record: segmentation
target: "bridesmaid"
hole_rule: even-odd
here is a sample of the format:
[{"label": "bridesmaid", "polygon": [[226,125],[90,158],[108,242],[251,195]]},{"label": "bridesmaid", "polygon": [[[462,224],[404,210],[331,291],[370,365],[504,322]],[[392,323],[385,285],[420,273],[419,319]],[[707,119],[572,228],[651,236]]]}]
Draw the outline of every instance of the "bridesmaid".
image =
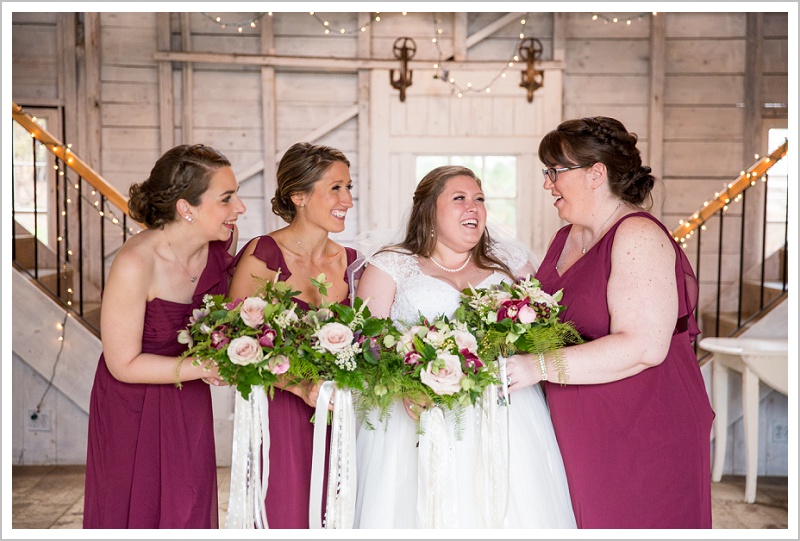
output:
[{"label": "bridesmaid", "polygon": [[98,363],[90,400],[83,528],[189,528],[218,528],[218,515],[214,424],[209,383],[218,383],[216,369],[193,365],[192,358],[177,361],[185,347],[176,338],[206,294],[225,294],[237,236],[236,220],[246,210],[237,193],[239,188],[228,159],[205,145],[181,145],[166,152],[156,163],[146,181],[130,186],[130,216],[148,227],[124,243],[110,269],[101,307],[102,354]]},{"label": "bridesmaid", "polygon": [[713,414],[692,343],[699,332],[694,316],[699,285],[686,256],[664,225],[646,210],[655,181],[648,166],[643,167],[636,137],[614,118],[596,117],[566,121],[542,138],[538,155],[544,165],[544,188],[550,191],[560,218],[570,223],[556,233],[536,276],[547,292],[562,290],[566,310],[559,316],[574,323],[587,342],[533,360],[520,355],[509,360],[508,373],[513,381],[511,392],[546,379],[547,398],[564,463],[577,522],[580,528],[711,528],[710,435]]},{"label": "bridesmaid", "polygon": [[[259,280],[276,278],[285,282],[301,293],[294,299],[301,309],[308,309],[309,304],[319,305],[324,301],[350,304],[349,285],[346,273],[347,267],[356,260],[356,250],[342,246],[331,239],[328,235],[344,231],[347,211],[353,206],[349,161],[343,153],[334,148],[301,142],[289,148],[280,161],[277,172],[277,188],[272,202],[273,212],[287,222],[287,226],[251,240],[237,256],[230,292],[232,298],[246,298],[257,290]],[[265,502],[268,528],[308,529],[312,458],[313,424],[309,421],[314,413],[320,385],[309,382],[290,385],[278,384],[272,399],[268,400],[269,432],[269,469]],[[310,281],[322,273],[332,285],[324,297]]]}]

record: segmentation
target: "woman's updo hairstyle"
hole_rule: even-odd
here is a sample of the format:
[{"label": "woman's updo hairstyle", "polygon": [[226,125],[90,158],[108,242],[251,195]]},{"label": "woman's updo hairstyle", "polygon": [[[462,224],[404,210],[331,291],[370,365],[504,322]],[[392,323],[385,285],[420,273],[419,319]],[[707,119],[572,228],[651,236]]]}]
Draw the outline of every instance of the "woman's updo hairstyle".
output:
[{"label": "woman's updo hairstyle", "polygon": [[177,213],[176,204],[179,199],[183,199],[193,206],[199,205],[203,195],[209,187],[211,177],[219,168],[231,165],[228,159],[218,151],[206,145],[197,144],[193,145],[179,145],[169,150],[160,157],[153,167],[147,180],[130,186],[128,206],[131,217],[149,228],[155,228],[176,220]]},{"label": "woman's updo hairstyle", "polygon": [[298,193],[306,194],[311,192],[315,184],[335,162],[342,162],[349,168],[351,163],[342,152],[329,146],[317,145],[306,142],[298,142],[291,146],[284,154],[279,163],[277,171],[277,184],[275,195],[271,200],[273,213],[290,223],[294,220],[297,210],[291,196]]},{"label": "woman's updo hairstyle", "polygon": [[538,153],[540,161],[548,167],[561,166],[565,167],[578,165],[588,167],[596,163],[602,163],[606,166],[608,182],[611,192],[627,203],[649,209],[652,205],[652,191],[656,179],[651,173],[651,168],[642,164],[640,151],[636,146],[638,139],[637,135],[628,131],[621,122],[613,118],[599,116],[565,121],[554,130],[545,135],[540,144]]}]

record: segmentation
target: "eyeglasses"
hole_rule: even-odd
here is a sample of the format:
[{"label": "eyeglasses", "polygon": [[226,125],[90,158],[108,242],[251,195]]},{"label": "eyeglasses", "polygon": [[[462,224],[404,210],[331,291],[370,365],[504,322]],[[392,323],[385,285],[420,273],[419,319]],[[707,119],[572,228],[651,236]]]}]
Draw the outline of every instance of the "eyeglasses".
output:
[{"label": "eyeglasses", "polygon": [[570,170],[582,168],[587,166],[576,165],[576,166],[557,168],[546,168],[542,169],[542,173],[545,179],[549,178],[553,183],[556,183],[558,179],[558,173],[562,173]]}]

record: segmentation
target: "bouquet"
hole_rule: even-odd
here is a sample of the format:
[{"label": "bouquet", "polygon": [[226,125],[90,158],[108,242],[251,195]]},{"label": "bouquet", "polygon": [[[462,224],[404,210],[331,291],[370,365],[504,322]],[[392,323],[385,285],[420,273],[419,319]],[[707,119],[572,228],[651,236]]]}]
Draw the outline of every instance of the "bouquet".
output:
[{"label": "bouquet", "polygon": [[[510,283],[505,282],[485,288],[467,288],[462,291],[461,303],[454,316],[457,320],[462,321],[474,332],[478,342],[477,353],[482,362],[486,363],[501,357],[506,357],[520,353],[542,353],[559,349],[567,345],[581,343],[582,338],[571,322],[561,322],[557,316],[565,309],[559,302],[563,296],[561,290],[552,295],[543,291],[538,280],[529,276]],[[567,382],[567,369],[556,355],[556,361],[559,383]]]},{"label": "bouquet", "polygon": [[383,351],[379,363],[368,372],[365,389],[360,398],[361,410],[377,406],[381,412],[381,420],[385,419],[391,403],[395,400],[407,397],[415,401],[455,411],[457,416],[464,406],[476,404],[487,385],[498,383],[495,362],[485,363],[477,355],[478,344],[474,335],[468,331],[465,324],[442,317],[433,321],[421,318],[416,324],[402,331],[395,327],[388,328],[383,340]]},{"label": "bouquet", "polygon": [[[219,295],[204,297],[204,307],[194,310],[187,328],[180,331],[178,341],[189,346],[180,358],[195,356],[195,363],[212,362],[218,367],[221,379],[232,386],[247,400],[253,385],[263,385],[271,395],[280,375],[288,383],[295,381],[333,381],[338,388],[363,389],[366,371],[379,363],[381,338],[391,325],[391,320],[372,317],[365,303],[357,297],[352,307],[339,303],[326,302],[302,312],[292,298],[299,293],[282,281],[274,280],[264,282],[253,296],[232,300]],[[324,294],[329,285],[322,274],[311,282]]]},{"label": "bouquet", "polygon": [[290,360],[297,355],[298,347],[305,339],[297,305],[291,298],[298,293],[285,283],[277,280],[264,282],[255,295],[242,299],[232,300],[221,295],[206,295],[203,300],[203,307],[194,310],[187,327],[179,332],[178,341],[188,345],[188,349],[181,355],[180,359],[191,356],[195,357],[194,364],[212,362],[218,367],[221,380],[236,388],[246,400],[253,385],[263,385],[271,396],[280,375],[288,380],[301,379],[304,373],[295,368]]}]

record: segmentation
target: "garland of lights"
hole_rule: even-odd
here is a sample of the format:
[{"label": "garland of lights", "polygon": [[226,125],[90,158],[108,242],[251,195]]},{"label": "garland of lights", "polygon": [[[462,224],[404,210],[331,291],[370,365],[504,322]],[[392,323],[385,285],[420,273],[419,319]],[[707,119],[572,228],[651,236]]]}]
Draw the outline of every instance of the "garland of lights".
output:
[{"label": "garland of lights", "polygon": [[[591,19],[594,21],[602,21],[604,25],[610,22],[615,24],[624,20],[625,24],[629,26],[634,22],[640,21],[644,18],[651,13],[641,13],[635,16],[631,17],[624,17],[622,18],[613,16],[609,17],[599,13],[592,13]],[[657,16],[658,12],[651,12],[652,16]]]}]

